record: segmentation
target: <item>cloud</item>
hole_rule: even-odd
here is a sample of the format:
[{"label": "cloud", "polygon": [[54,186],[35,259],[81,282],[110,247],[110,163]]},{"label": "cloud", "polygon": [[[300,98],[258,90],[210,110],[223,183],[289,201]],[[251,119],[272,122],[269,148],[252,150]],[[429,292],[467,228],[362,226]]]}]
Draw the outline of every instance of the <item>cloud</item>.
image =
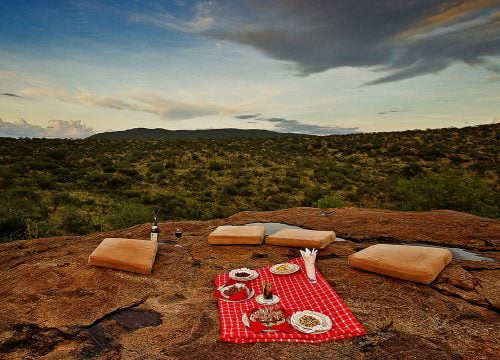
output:
[{"label": "cloud", "polygon": [[249,114],[245,115],[241,115],[235,116],[235,118],[240,119],[249,119],[256,118],[261,115],[259,114]]},{"label": "cloud", "polygon": [[176,120],[181,120],[210,115],[222,115],[236,113],[240,110],[222,106],[203,101],[183,102],[169,99],[155,93],[149,92],[144,92],[131,94],[125,99],[97,94],[85,89],[80,89],[74,93],[70,93],[59,89],[47,88],[29,88],[21,90],[22,94],[34,97],[40,97],[92,107],[105,108],[117,110],[125,110],[151,113],[159,116],[165,119]]},{"label": "cloud", "polygon": [[385,115],[390,113],[394,113],[405,112],[408,110],[390,110],[388,111],[378,112],[377,115]]},{"label": "cloud", "polygon": [[234,5],[231,18],[220,26],[205,32],[206,36],[253,47],[272,58],[294,63],[299,75],[304,76],[343,66],[365,67],[389,73],[366,84],[372,85],[412,78],[420,75],[436,73],[457,62],[488,68],[494,67],[489,57],[500,55],[500,14],[495,9],[499,0],[415,0],[409,1],[393,0],[375,1],[367,0],[354,3],[350,0],[316,0],[313,5],[306,1],[260,1],[249,2],[244,14]]},{"label": "cloud", "polygon": [[18,82],[16,83],[33,84],[39,84],[47,82],[47,76],[35,75],[30,73],[15,71],[8,71],[0,70],[0,79],[3,79]]},{"label": "cloud", "polygon": [[190,103],[181,102],[165,98],[157,94],[146,92],[129,96],[141,104],[137,109],[141,111],[147,111],[158,115],[162,118],[176,120],[188,119],[202,116],[213,115],[222,115],[237,112],[234,110],[203,101],[199,101]]},{"label": "cloud", "polygon": [[10,93],[6,92],[7,93],[3,93],[0,95],[5,96],[19,98],[25,98],[22,96],[18,95],[14,93]]},{"label": "cloud", "polygon": [[488,81],[492,82],[496,82],[500,81],[500,75],[496,75],[494,76],[490,76],[488,79]]},{"label": "cloud", "polygon": [[282,132],[297,133],[315,135],[347,134],[351,133],[355,133],[359,132],[359,128],[344,128],[336,126],[333,127],[329,126],[325,126],[310,124],[303,123],[296,120],[292,120],[281,118],[274,117],[272,118],[258,118],[257,120],[269,122],[274,124],[275,130]]},{"label": "cloud", "polygon": [[95,133],[92,129],[81,123],[81,121],[67,120],[50,120],[46,128],[36,125],[32,125],[22,118],[20,118],[13,123],[5,122],[0,119],[0,137],[30,137],[59,138],[82,138],[87,137]]},{"label": "cloud", "polygon": [[251,124],[255,124],[258,122],[254,121],[248,121],[246,123]]},{"label": "cloud", "polygon": [[70,120],[49,120],[47,127],[47,132],[45,137],[52,138],[82,138],[90,136],[96,133],[91,129],[93,128],[89,128],[80,121]]},{"label": "cloud", "polygon": [[206,31],[213,27],[215,23],[215,19],[212,14],[212,12],[218,5],[214,2],[208,1],[210,2],[201,2],[195,5],[192,18],[184,19],[178,18],[166,12],[154,14],[134,14],[130,15],[130,19],[133,21],[146,23],[158,27],[185,32],[192,33]]}]

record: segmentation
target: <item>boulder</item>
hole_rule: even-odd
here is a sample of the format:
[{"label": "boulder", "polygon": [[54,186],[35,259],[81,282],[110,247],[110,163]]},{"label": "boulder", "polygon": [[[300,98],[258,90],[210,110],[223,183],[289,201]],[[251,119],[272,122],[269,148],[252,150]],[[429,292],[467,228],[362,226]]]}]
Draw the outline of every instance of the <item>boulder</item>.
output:
[{"label": "boulder", "polygon": [[[159,224],[162,238],[151,275],[143,275],[86,265],[88,256],[105,237],[149,239],[150,224],[145,224],[122,230],[77,237],[48,238],[0,244],[0,352],[5,359],[64,359],[68,358],[127,359],[214,359],[226,358],[355,359],[392,358],[419,359],[494,359],[499,351],[496,329],[499,323],[498,300],[499,267],[497,262],[453,261],[437,280],[429,286],[396,279],[350,268],[347,264],[346,256],[377,242],[406,243],[416,241],[461,247],[498,255],[499,221],[455,212],[399,212],[363,209],[332,209],[327,213],[313,208],[294,208],[272,212],[241,212],[229,218],[209,221],[167,222]],[[216,274],[243,266],[254,268],[285,261],[300,255],[298,249],[265,245],[209,246],[207,235],[221,224],[240,225],[249,222],[272,222],[276,221],[321,230],[334,230],[339,237],[352,241],[335,242],[318,253],[317,267],[367,330],[366,336],[316,345],[260,343],[241,346],[220,342],[217,303],[213,295],[213,279]],[[185,235],[178,242],[173,234],[180,227]]]}]

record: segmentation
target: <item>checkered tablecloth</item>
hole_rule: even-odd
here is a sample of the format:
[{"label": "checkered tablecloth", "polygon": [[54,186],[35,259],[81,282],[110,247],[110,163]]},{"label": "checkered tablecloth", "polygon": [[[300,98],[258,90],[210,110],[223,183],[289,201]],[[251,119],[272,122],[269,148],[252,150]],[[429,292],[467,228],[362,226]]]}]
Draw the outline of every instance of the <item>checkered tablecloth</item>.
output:
[{"label": "checkered tablecloth", "polygon": [[[318,283],[312,284],[307,280],[304,265],[302,258],[298,258],[289,262],[298,264],[301,268],[296,273],[288,275],[274,275],[269,270],[270,266],[258,269],[259,277],[252,281],[248,282],[255,290],[255,296],[248,301],[236,303],[219,300],[218,304],[220,319],[221,341],[236,343],[272,342],[317,343],[363,335],[365,331],[344,302],[316,269]],[[263,281],[270,281],[273,285],[273,292],[281,298],[279,305],[287,309],[291,312],[309,310],[320,312],[327,315],[332,319],[333,327],[330,331],[320,334],[305,334],[295,330],[291,333],[269,332],[256,333],[245,327],[242,321],[242,315],[251,308],[264,307],[256,302],[255,297],[262,293],[261,285]],[[226,283],[229,279],[229,274],[218,274],[215,279],[216,288]]]}]

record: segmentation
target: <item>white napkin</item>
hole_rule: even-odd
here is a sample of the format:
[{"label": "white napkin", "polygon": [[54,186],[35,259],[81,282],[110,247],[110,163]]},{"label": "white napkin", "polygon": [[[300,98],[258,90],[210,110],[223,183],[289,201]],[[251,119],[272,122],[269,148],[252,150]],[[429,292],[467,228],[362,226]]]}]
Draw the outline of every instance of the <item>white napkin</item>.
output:
[{"label": "white napkin", "polygon": [[317,249],[313,249],[312,251],[307,248],[306,247],[305,251],[301,250],[300,251],[303,258],[306,271],[308,279],[312,282],[314,283],[316,282],[315,263],[317,251]]},{"label": "white napkin", "polygon": [[306,262],[312,264],[316,263],[315,262],[317,251],[317,249],[313,249],[312,251],[307,248],[305,250],[300,250],[300,251],[305,263]]}]

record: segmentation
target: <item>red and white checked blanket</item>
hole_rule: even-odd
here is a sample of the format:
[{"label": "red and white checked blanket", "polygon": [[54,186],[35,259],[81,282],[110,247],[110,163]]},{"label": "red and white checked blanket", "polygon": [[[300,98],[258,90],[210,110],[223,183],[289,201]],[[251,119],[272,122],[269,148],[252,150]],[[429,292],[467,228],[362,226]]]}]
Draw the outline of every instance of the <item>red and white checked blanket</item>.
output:
[{"label": "red and white checked blanket", "polygon": [[[220,317],[221,341],[236,343],[272,342],[317,343],[363,335],[365,331],[344,302],[316,269],[317,283],[312,285],[307,279],[303,259],[299,258],[289,262],[298,264],[301,268],[296,273],[288,275],[274,275],[269,270],[270,266],[258,269],[259,277],[247,283],[255,289],[255,296],[248,301],[236,303],[219,300],[218,305]],[[256,333],[245,327],[241,319],[243,314],[250,309],[264,307],[255,301],[256,296],[262,293],[261,285],[263,281],[272,281],[274,294],[279,296],[281,300],[278,304],[291,312],[309,310],[320,312],[327,315],[332,319],[333,325],[331,330],[322,334],[306,334],[295,330],[291,333],[271,332]],[[216,288],[226,283],[229,279],[228,272],[215,276],[215,284]]]}]

